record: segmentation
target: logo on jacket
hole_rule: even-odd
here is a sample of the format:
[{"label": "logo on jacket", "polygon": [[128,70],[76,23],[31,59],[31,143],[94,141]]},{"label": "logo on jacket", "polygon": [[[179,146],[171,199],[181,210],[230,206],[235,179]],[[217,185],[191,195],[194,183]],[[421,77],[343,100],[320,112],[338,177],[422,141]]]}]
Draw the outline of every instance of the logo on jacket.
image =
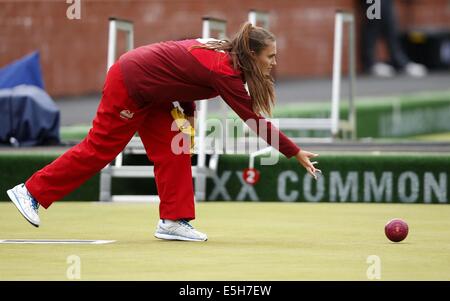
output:
[{"label": "logo on jacket", "polygon": [[122,110],[120,113],[120,117],[124,119],[132,119],[134,115],[134,113],[129,110]]}]

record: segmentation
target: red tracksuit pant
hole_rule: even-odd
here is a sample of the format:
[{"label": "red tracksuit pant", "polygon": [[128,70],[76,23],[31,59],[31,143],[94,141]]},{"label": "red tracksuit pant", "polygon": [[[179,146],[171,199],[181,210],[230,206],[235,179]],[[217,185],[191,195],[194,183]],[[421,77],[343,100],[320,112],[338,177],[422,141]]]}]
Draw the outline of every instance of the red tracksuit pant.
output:
[{"label": "red tracksuit pant", "polygon": [[123,149],[137,131],[140,135],[150,160],[154,162],[155,179],[160,199],[160,219],[186,219],[190,220],[195,218],[194,194],[192,178],[190,154],[186,153],[178,154],[172,153],[171,144],[172,138],[180,132],[171,130],[173,119],[170,113],[172,106],[171,102],[161,105],[147,105],[141,108],[128,95],[118,62],[110,68],[104,85],[102,98],[92,126],[86,138],[77,145],[73,147],[51,163],[31,176],[25,184],[30,193],[44,208],[48,208],[52,203],[62,198],[77,188],[111,162]]}]

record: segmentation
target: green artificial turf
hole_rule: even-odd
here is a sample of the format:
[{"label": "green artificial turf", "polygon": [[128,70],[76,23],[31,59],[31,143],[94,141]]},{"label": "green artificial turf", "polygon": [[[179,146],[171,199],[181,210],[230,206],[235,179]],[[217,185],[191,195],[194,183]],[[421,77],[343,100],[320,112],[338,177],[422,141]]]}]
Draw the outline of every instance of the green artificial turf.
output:
[{"label": "green artificial turf", "polygon": [[[93,239],[116,240],[115,243],[103,245],[46,245],[0,244],[0,280],[69,280],[73,255],[80,259],[80,280],[363,280],[369,280],[367,273],[375,267],[372,255],[379,259],[377,269],[381,280],[450,280],[450,205],[405,204],[291,203],[259,203],[221,202],[197,204],[197,219],[191,223],[199,230],[208,234],[209,240],[205,242],[179,242],[157,240],[153,235],[158,218],[158,204],[121,204],[74,202],[55,203],[48,210],[40,209],[41,227],[36,229],[24,220],[12,203],[0,203],[0,239]],[[384,236],[384,224],[392,218],[401,218],[408,222],[410,230],[408,237],[402,243],[392,243]]]}]

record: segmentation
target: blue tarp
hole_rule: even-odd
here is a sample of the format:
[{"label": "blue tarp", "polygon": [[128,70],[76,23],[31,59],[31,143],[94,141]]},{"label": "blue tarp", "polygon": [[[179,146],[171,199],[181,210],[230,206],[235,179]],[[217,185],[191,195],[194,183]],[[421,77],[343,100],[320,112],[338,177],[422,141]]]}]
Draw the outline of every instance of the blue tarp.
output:
[{"label": "blue tarp", "polygon": [[7,88],[12,88],[19,85],[32,85],[44,89],[44,85],[39,61],[40,57],[39,53],[40,52],[36,51],[32,53],[1,68],[0,69],[0,89]]},{"label": "blue tarp", "polygon": [[0,144],[12,144],[18,146],[53,145],[60,143],[59,133],[60,123],[60,113],[58,108],[54,102],[46,92],[39,87],[26,85],[22,85],[9,89],[0,89]]},{"label": "blue tarp", "polygon": [[44,87],[39,58],[39,52],[36,51],[0,69],[0,144],[19,146],[52,145],[60,143],[59,133],[60,121],[60,112],[56,105],[49,95],[44,91]]}]

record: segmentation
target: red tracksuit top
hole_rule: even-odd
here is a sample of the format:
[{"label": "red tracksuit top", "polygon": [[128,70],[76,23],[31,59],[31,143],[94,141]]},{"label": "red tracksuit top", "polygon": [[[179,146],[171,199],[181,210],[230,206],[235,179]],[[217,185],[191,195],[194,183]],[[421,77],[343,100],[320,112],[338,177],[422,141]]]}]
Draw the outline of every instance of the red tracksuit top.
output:
[{"label": "red tracksuit top", "polygon": [[257,133],[261,122],[266,123],[264,139],[271,145],[272,139],[270,134],[279,135],[279,146],[272,145],[288,158],[297,154],[300,148],[295,144],[284,134],[263,117],[256,114],[252,108],[252,99],[245,88],[241,71],[233,68],[231,57],[225,52],[197,48],[191,49],[192,46],[201,44],[200,40],[190,39],[191,40],[161,42],[140,47],[126,53],[120,57],[119,62],[124,78],[125,85],[131,98],[140,104],[149,102],[154,103],[179,101],[187,114],[192,116],[195,109],[194,100],[209,99],[220,95],[224,100],[242,120],[256,120],[257,126],[251,129]]}]

